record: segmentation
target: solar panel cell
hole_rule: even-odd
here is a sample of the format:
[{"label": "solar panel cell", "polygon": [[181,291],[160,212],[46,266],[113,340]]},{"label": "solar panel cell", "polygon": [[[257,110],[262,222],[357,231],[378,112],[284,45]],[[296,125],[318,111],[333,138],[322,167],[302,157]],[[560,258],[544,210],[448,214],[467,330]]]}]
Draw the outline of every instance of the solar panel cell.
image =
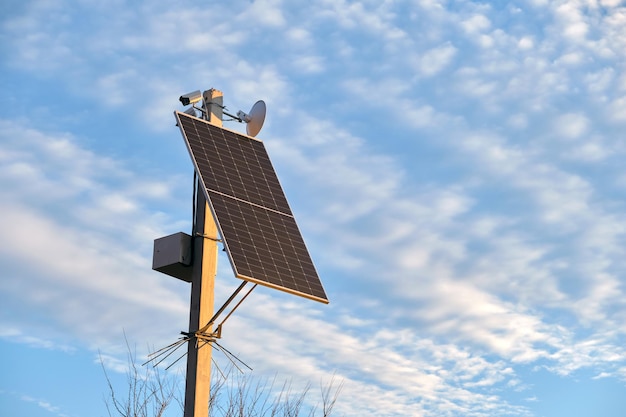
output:
[{"label": "solar panel cell", "polygon": [[176,118],[197,171],[206,190],[207,199],[213,211],[236,276],[240,278],[323,302],[328,300],[265,148],[261,141],[230,131],[177,111]]}]

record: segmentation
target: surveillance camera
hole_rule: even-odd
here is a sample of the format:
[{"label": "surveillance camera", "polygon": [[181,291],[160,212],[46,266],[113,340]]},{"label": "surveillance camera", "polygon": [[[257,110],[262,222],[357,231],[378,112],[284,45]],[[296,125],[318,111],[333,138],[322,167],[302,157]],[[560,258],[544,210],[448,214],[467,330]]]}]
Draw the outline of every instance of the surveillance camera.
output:
[{"label": "surveillance camera", "polygon": [[202,100],[202,94],[199,90],[180,96],[179,101],[185,106],[189,105],[190,104],[194,104]]},{"label": "surveillance camera", "polygon": [[183,112],[184,113],[194,117],[197,117],[197,114],[195,109],[192,105],[192,107],[190,107]]}]

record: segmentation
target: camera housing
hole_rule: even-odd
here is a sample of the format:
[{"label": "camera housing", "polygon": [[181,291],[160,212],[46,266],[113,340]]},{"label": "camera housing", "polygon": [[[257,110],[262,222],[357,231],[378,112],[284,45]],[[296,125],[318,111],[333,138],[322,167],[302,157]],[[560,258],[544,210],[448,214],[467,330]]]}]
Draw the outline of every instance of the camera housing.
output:
[{"label": "camera housing", "polygon": [[192,104],[192,105],[202,100],[202,95],[201,91],[198,90],[193,92],[180,96],[179,101],[185,106]]}]

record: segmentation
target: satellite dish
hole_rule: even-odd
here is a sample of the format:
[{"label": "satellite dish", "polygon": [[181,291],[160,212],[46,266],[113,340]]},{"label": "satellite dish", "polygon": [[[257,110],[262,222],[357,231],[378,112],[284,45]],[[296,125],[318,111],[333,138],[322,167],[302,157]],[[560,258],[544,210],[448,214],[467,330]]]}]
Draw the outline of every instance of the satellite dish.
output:
[{"label": "satellite dish", "polygon": [[258,100],[252,107],[248,115],[240,110],[237,115],[240,119],[246,123],[246,131],[248,136],[255,137],[260,131],[263,125],[266,113],[266,106],[264,100]]}]

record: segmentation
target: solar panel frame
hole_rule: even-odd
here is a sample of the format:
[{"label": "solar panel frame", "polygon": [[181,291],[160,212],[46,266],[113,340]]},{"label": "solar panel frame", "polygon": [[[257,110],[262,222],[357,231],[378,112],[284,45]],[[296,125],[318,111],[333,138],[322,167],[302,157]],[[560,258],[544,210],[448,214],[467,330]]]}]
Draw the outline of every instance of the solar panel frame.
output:
[{"label": "solar panel frame", "polygon": [[264,145],[260,140],[210,123],[181,112],[176,111],[175,116],[216,223],[230,262],[236,277],[324,303],[329,302],[316,270]]}]

